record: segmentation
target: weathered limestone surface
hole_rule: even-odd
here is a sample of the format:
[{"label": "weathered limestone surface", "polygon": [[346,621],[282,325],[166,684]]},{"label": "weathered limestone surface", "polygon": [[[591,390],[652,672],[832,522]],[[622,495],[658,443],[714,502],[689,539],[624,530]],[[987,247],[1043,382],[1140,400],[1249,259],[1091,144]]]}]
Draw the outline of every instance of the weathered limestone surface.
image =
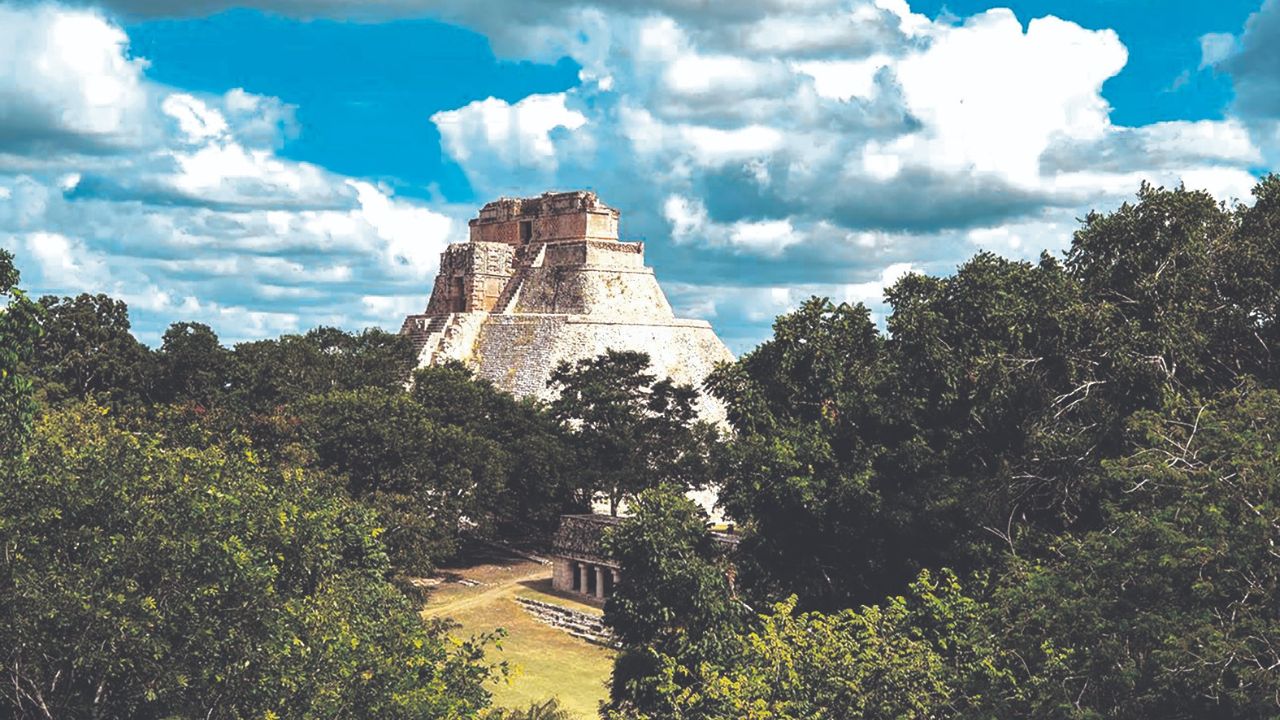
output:
[{"label": "weathered limestone surface", "polygon": [[[501,387],[518,395],[550,396],[546,382],[559,361],[597,356],[609,349],[643,350],[650,353],[654,374],[698,386],[719,360],[731,358],[707,323],[671,319],[664,323],[608,322],[577,316],[542,315],[538,316],[510,316],[490,318],[480,336],[475,355],[479,374]],[[711,398],[704,396],[699,400],[702,416],[715,420],[723,419],[723,409]]]},{"label": "weathered limestone surface", "polygon": [[[546,193],[537,198],[503,199],[487,204],[471,222],[471,241],[446,248],[426,312],[406,318],[401,332],[415,338],[419,367],[452,359],[463,361],[495,385],[520,396],[548,397],[547,380],[559,362],[594,357],[609,349],[649,352],[656,374],[698,386],[717,362],[733,358],[706,321],[677,319],[651,269],[644,265],[643,244],[617,241],[618,213],[589,192]],[[723,421],[724,411],[717,401],[704,395],[699,406],[704,419]]]}]

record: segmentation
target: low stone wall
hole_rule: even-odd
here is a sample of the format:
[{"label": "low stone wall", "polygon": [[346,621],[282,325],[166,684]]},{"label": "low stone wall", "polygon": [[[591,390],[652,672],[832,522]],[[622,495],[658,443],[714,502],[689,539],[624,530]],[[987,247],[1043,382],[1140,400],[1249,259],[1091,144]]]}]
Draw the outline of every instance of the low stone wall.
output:
[{"label": "low stone wall", "polygon": [[575,610],[570,608],[531,598],[517,596],[515,600],[527,612],[540,622],[597,645],[613,648],[617,648],[618,644],[600,616]]}]

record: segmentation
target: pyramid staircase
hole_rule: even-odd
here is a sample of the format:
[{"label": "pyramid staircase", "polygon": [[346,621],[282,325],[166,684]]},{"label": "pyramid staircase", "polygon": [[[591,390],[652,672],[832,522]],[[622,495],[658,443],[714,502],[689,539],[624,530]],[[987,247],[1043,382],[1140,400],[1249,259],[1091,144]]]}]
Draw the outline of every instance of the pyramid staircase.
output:
[{"label": "pyramid staircase", "polygon": [[413,345],[416,361],[415,366],[430,362],[435,353],[438,352],[449,318],[443,315],[436,316],[415,315],[407,317],[400,333],[409,337]]},{"label": "pyramid staircase", "polygon": [[524,258],[527,257],[527,248],[520,248],[517,253],[516,272],[514,276],[506,285],[496,301],[492,313],[497,314],[509,314],[518,300],[520,291],[527,276],[527,268],[540,267],[543,263],[546,251],[546,243],[538,246],[537,253],[530,262],[524,262]]}]

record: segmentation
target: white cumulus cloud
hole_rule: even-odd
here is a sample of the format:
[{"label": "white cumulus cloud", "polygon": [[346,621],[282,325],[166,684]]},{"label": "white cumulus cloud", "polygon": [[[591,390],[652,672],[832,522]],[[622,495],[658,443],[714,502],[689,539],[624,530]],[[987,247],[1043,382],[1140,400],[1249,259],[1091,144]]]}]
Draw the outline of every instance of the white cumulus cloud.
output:
[{"label": "white cumulus cloud", "polygon": [[443,144],[450,154],[465,165],[485,157],[491,158],[502,166],[555,168],[557,149],[550,134],[557,128],[576,130],[588,122],[585,115],[567,107],[565,93],[540,95],[531,95],[513,104],[493,97],[471,103],[459,109],[436,113],[431,118],[441,132]]},{"label": "white cumulus cloud", "polygon": [[958,173],[992,173],[1017,184],[1033,188],[1039,184],[1039,157],[1056,137],[1089,139],[1101,137],[1109,128],[1109,107],[1101,95],[1102,84],[1125,65],[1128,53],[1113,31],[1088,31],[1073,23],[1050,17],[1032,20],[1025,31],[1011,11],[1000,9],[977,15],[958,27],[938,26],[928,48],[908,55],[893,66],[908,112],[923,123],[921,130],[883,143],[879,153],[898,156],[902,163]]},{"label": "white cumulus cloud", "polygon": [[[510,101],[492,97],[433,114],[444,152],[459,164],[477,198],[589,186],[623,212],[623,235],[645,240],[677,307],[712,318],[739,350],[774,315],[815,292],[878,306],[883,288],[909,269],[944,273],[978,247],[1024,258],[1067,245],[1077,216],[1127,200],[1142,181],[1207,188],[1223,200],[1245,196],[1255,168],[1280,155],[1280,106],[1269,49],[1280,36],[1280,0],[1266,0],[1241,34],[1202,37],[1202,67],[1231,75],[1238,97],[1226,119],[1117,126],[1101,87],[1124,68],[1129,52],[1115,32],[1053,17],[1018,17],[1005,9],[930,19],[902,0],[662,0],[644,4],[607,0],[253,0],[248,5],[301,17],[331,16],[369,20],[426,14],[479,30],[504,57],[543,61],[569,56],[582,67],[577,88]],[[107,281],[135,291],[157,313],[185,310],[245,323],[245,334],[337,317],[354,324],[413,305],[407,298],[426,295],[437,254],[473,210],[398,199],[387,187],[281,157],[278,147],[298,129],[292,106],[234,89],[216,97],[163,88],[145,80],[146,61],[129,56],[125,32],[93,11],[43,6],[0,11],[0,95],[0,169],[0,241],[23,245],[33,232],[63,237],[104,258]],[[107,0],[117,12],[146,15],[209,12],[232,4],[227,0],[176,4],[150,0]],[[52,160],[38,149],[52,143],[62,151]]]},{"label": "white cumulus cloud", "polygon": [[149,126],[143,75],[147,63],[128,56],[128,36],[96,11],[63,9],[51,4],[31,7],[0,6],[0,153],[37,155],[55,152],[59,154],[143,145]]},{"label": "white cumulus cloud", "polygon": [[[26,286],[36,293],[106,292],[129,302],[139,337],[155,343],[168,323],[185,319],[209,323],[229,342],[306,329],[318,324],[397,327],[401,318],[382,314],[392,307],[364,301],[372,289],[386,297],[418,295],[425,301],[439,253],[458,230],[449,213],[396,197],[389,189],[280,156],[277,148],[298,129],[291,105],[236,88],[219,95],[184,92],[148,81],[144,59],[130,57],[127,33],[98,12],[51,5],[0,7],[0,245],[15,252]],[[529,102],[524,120],[541,112]]]}]

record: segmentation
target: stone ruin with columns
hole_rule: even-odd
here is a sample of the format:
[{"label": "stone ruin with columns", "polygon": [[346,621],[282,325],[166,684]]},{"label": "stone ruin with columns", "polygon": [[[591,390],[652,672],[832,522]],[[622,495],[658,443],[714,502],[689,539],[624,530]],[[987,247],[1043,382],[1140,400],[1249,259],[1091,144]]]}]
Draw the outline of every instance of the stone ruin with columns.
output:
[{"label": "stone ruin with columns", "polygon": [[[622,569],[617,561],[609,556],[602,547],[603,535],[624,518],[599,514],[563,515],[550,547],[553,567],[552,586],[557,591],[580,596],[589,602],[603,603],[622,580]],[[711,532],[712,539],[722,552],[731,553],[741,538],[731,532]]]},{"label": "stone ruin with columns", "polygon": [[[593,191],[546,193],[534,198],[503,198],[485,205],[470,223],[470,241],[451,245],[442,254],[439,271],[425,312],[406,317],[400,332],[413,338],[419,367],[458,359],[497,387],[515,394],[550,399],[547,381],[558,363],[597,356],[608,350],[640,350],[649,353],[654,374],[697,387],[717,362],[734,359],[706,321],[676,318],[651,268],[644,265],[644,243],[618,241],[619,212],[601,202]],[[714,422],[723,421],[723,407],[705,394],[699,401],[700,416]]]},{"label": "stone ruin with columns", "polygon": [[552,586],[557,591],[576,594],[602,602],[608,597],[621,578],[621,570],[618,563],[609,557],[600,546],[605,531],[620,522],[622,518],[606,515],[562,515],[560,524],[551,545],[553,567]]}]

